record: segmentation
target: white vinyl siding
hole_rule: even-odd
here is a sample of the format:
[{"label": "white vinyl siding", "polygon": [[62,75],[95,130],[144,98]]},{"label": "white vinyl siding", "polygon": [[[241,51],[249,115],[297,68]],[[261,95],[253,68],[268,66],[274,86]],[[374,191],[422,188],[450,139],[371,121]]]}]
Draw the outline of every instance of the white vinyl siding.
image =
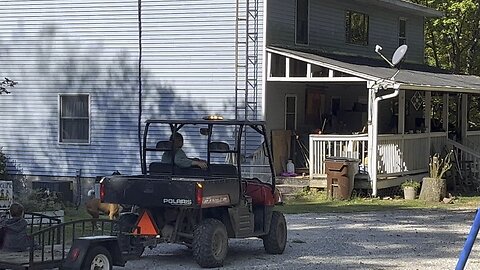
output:
[{"label": "white vinyl siding", "polygon": [[[10,163],[9,171],[28,175],[63,176],[74,176],[77,169],[82,169],[82,176],[108,175],[117,170],[124,174],[140,172],[137,136],[138,73],[137,69],[138,49],[138,4],[136,0],[90,0],[86,1],[72,0],[5,0],[0,7],[0,64],[0,75],[16,80],[18,84],[9,95],[3,95],[0,99],[0,112],[4,116],[0,130],[0,144],[3,152],[16,163]],[[60,142],[60,95],[89,95],[90,103],[89,125],[89,141],[73,137],[78,143]]]},{"label": "white vinyl siding", "polygon": [[[0,7],[0,63],[0,74],[19,82],[10,95],[2,95],[0,99],[0,113],[4,116],[0,133],[0,146],[10,159],[17,162],[9,168],[28,175],[74,176],[77,169],[82,169],[82,176],[91,177],[110,174],[117,169],[123,174],[140,173],[137,120],[139,115],[138,101],[139,95],[139,12],[137,0],[5,0]],[[142,133],[144,120],[150,118],[200,118],[208,114],[221,114],[226,118],[233,118],[235,111],[235,88],[234,84],[235,54],[235,1],[221,0],[188,0],[184,1],[162,0],[141,0],[142,43],[143,47],[141,77],[143,96]],[[80,140],[87,143],[66,143],[60,134],[60,94],[89,94],[89,143],[81,136]],[[260,0],[258,13],[259,29],[259,60],[258,78],[262,78],[263,10],[263,1]],[[262,86],[259,82],[258,95],[258,112],[262,111]],[[241,63],[245,62],[244,53],[240,58]]]}]

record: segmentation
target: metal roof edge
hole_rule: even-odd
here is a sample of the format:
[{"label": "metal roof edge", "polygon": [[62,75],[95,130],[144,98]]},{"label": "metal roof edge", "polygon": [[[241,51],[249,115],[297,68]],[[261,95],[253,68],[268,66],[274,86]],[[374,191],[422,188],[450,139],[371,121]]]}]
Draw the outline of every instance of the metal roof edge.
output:
[{"label": "metal roof edge", "polygon": [[376,0],[377,2],[386,4],[391,7],[391,6],[403,8],[407,9],[423,14],[423,16],[428,17],[442,17],[445,15],[444,12],[419,4],[410,1],[404,0]]},{"label": "metal roof edge", "polygon": [[454,92],[473,93],[478,94],[480,93],[480,89],[478,88],[469,88],[461,87],[447,86],[443,86],[423,85],[417,84],[399,83],[399,89],[402,90],[409,90],[430,91],[435,91],[442,92],[440,91],[450,92]]}]

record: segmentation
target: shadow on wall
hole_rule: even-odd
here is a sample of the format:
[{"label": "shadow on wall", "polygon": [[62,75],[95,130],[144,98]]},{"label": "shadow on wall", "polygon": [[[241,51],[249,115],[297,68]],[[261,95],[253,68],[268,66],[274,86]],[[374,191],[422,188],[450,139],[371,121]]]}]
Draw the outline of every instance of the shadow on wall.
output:
[{"label": "shadow on wall", "polygon": [[[77,169],[81,169],[85,176],[108,175],[117,170],[123,174],[140,173],[138,137],[138,72],[137,49],[114,49],[105,45],[75,38],[76,40],[59,37],[56,25],[46,25],[39,31],[36,42],[21,34],[14,34],[10,40],[0,40],[0,63],[9,62],[9,66],[2,66],[0,72],[19,81],[18,90],[10,95],[10,101],[23,109],[19,110],[0,109],[5,117],[24,119],[13,124],[22,129],[13,128],[5,133],[8,143],[4,146],[8,156],[17,162],[8,164],[12,174],[21,174],[23,168],[24,174],[64,176],[74,177]],[[155,80],[148,70],[142,69],[143,105],[142,133],[144,119],[151,117],[159,118],[166,116],[182,118],[181,112],[192,112],[196,115],[206,115],[206,109],[187,98],[182,98],[176,94],[174,86]],[[90,94],[90,144],[59,144],[59,94]],[[27,43],[30,57],[18,57]],[[18,29],[18,33],[23,33],[23,29]],[[16,97],[17,92],[24,94]],[[182,111],[177,110],[181,104]],[[30,98],[24,100],[27,94]]]}]

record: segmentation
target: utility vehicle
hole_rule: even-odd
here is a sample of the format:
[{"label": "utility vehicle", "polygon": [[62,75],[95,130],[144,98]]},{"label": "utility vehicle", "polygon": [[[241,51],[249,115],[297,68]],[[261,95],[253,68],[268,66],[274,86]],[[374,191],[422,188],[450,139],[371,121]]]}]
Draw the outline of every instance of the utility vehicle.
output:
[{"label": "utility vehicle", "polygon": [[[275,177],[265,123],[258,121],[223,120],[220,116],[205,120],[147,120],[143,136],[141,168],[143,174],[134,176],[118,175],[103,178],[98,188],[102,202],[133,205],[134,212],[121,214],[119,221],[125,226],[121,229],[131,234],[121,240],[121,246],[140,255],[147,246],[152,247],[163,242],[182,244],[192,249],[195,261],[202,267],[217,267],[222,266],[227,255],[228,238],[260,237],[267,253],[280,254],[284,251],[287,238],[287,229],[284,214],[274,210],[275,205],[281,201],[275,187]],[[207,169],[177,167],[172,159],[167,163],[162,163],[162,155],[167,152],[175,153],[174,145],[169,137],[179,131],[193,144],[183,147],[206,155]],[[256,141],[258,145],[252,146]]]}]

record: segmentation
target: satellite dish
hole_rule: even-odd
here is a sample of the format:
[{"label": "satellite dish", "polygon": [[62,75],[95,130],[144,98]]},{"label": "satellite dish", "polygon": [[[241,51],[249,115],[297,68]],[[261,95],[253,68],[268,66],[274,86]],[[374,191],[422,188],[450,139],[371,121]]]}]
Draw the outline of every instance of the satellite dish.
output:
[{"label": "satellite dish", "polygon": [[394,53],[392,57],[392,62],[391,62],[393,66],[395,66],[400,62],[401,62],[405,55],[407,51],[408,47],[407,45],[401,45]]},{"label": "satellite dish", "polygon": [[376,45],[375,48],[375,52],[381,56],[392,68],[396,66],[404,57],[407,51],[408,47],[407,45],[401,45],[395,52],[392,57],[392,61],[388,60],[380,51],[383,49],[380,45]]}]

